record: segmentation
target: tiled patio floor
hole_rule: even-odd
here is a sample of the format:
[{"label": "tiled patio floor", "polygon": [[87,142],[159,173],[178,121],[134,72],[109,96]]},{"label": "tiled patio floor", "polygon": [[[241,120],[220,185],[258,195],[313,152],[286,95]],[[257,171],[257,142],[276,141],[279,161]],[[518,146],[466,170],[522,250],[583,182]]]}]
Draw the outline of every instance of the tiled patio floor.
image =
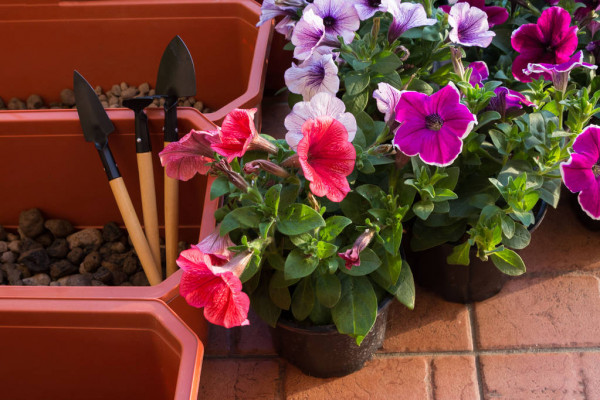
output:
[{"label": "tiled patio floor", "polygon": [[[256,318],[251,319],[251,326],[229,330],[212,326],[202,373],[200,398],[213,399],[524,399],[600,399],[600,232],[592,232],[579,225],[566,200],[555,210],[551,208],[528,249],[521,253],[528,267],[528,272],[524,276],[510,280],[498,295],[481,303],[462,305],[447,302],[418,287],[416,308],[411,312],[396,302],[392,306],[384,346],[362,370],[343,378],[323,379],[308,377],[275,355],[267,326]],[[263,133],[282,133],[287,106],[268,98],[263,104]]]}]

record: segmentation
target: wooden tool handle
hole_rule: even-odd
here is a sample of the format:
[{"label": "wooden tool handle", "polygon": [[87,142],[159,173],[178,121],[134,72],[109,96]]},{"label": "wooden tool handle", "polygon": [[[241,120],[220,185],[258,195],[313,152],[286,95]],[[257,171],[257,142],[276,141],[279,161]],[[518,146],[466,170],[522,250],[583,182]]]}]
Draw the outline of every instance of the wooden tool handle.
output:
[{"label": "wooden tool handle", "polygon": [[164,180],[165,184],[164,197],[165,195],[165,225],[166,247],[166,275],[169,276],[177,270],[176,260],[178,256],[178,241],[179,203],[178,180],[167,177],[166,171]]},{"label": "wooden tool handle", "polygon": [[155,285],[161,282],[161,277],[159,270],[154,261],[154,258],[145,237],[123,180],[121,176],[109,181],[112,190],[125,225],[142,266],[150,284]]},{"label": "wooden tool handle", "polygon": [[156,198],[153,165],[151,152],[145,152],[143,153],[137,153],[137,157],[142,205],[144,226],[147,239],[154,258],[155,264],[161,266],[160,250],[159,229]]}]

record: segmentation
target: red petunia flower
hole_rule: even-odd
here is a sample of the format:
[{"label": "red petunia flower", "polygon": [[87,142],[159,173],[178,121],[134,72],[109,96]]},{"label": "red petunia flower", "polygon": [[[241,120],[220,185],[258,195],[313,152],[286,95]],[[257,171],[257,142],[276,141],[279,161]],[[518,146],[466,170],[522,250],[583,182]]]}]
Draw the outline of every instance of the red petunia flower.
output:
[{"label": "red petunia flower", "polygon": [[159,154],[161,164],[165,167],[167,176],[183,181],[191,179],[196,173],[205,174],[209,171],[210,167],[205,164],[212,162],[214,154],[211,148],[212,144],[219,141],[218,131],[200,131],[192,130],[178,141],[168,144]]},{"label": "red petunia flower", "polygon": [[297,150],[300,164],[306,179],[310,181],[310,189],[315,196],[325,196],[333,202],[341,202],[350,190],[349,184],[346,177],[352,172],[355,164],[356,154],[354,147],[348,140],[348,132],[342,123],[330,117],[326,116],[307,120],[302,127],[303,137],[298,144]]}]

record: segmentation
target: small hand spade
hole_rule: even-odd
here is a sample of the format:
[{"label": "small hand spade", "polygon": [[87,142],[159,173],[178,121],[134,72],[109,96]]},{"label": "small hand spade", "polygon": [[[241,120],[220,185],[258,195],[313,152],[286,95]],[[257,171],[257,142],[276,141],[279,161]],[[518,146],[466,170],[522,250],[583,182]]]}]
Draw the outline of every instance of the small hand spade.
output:
[{"label": "small hand spade", "polygon": [[122,177],[108,145],[108,135],[114,131],[114,127],[99,100],[94,90],[78,71],[74,71],[74,89],[78,113],[84,136],[87,141],[93,142],[99,154],[120,212],[134,247],[150,284],[155,285],[161,282],[161,276],[150,248],[144,234]]},{"label": "small hand spade", "polygon": [[[164,51],[160,62],[156,86],[156,94],[165,97],[164,108],[165,112],[164,135],[165,146],[179,139],[177,124],[177,103],[179,97],[196,95],[196,79],[194,66],[192,58],[184,42],[179,36],[175,36]],[[178,224],[179,220],[178,205],[178,181],[167,176],[165,171],[165,225],[166,247],[166,265],[167,277],[177,270],[176,260],[178,255]]]}]

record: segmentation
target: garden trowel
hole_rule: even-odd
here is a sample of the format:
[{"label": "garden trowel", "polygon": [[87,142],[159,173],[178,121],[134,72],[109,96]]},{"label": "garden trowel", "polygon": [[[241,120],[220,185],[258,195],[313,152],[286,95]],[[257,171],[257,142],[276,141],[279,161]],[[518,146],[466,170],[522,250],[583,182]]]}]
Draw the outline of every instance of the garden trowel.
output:
[{"label": "garden trowel", "polygon": [[[194,66],[192,58],[185,44],[179,36],[175,36],[165,50],[162,56],[159,67],[156,86],[156,94],[165,97],[164,109],[165,113],[164,134],[165,146],[172,142],[178,141],[179,137],[177,127],[177,105],[179,97],[196,95],[196,79]],[[178,255],[178,222],[179,218],[178,207],[178,180],[167,177],[165,169],[165,225],[166,247],[166,265],[167,277],[177,270],[176,260]]]},{"label": "garden trowel", "polygon": [[134,247],[150,284],[155,285],[161,282],[160,273],[142,229],[124,182],[121,176],[108,144],[108,135],[114,131],[114,126],[107,115],[94,90],[78,71],[74,71],[74,90],[79,118],[86,141],[93,142],[99,154],[120,212]]},{"label": "garden trowel", "polygon": [[144,228],[148,242],[153,254],[156,265],[160,267],[161,263],[160,252],[159,230],[154,175],[151,146],[148,125],[148,118],[144,110],[153,101],[153,97],[136,97],[123,100],[123,105],[134,111],[135,117],[135,131],[137,160],[139,176],[143,215]]}]

